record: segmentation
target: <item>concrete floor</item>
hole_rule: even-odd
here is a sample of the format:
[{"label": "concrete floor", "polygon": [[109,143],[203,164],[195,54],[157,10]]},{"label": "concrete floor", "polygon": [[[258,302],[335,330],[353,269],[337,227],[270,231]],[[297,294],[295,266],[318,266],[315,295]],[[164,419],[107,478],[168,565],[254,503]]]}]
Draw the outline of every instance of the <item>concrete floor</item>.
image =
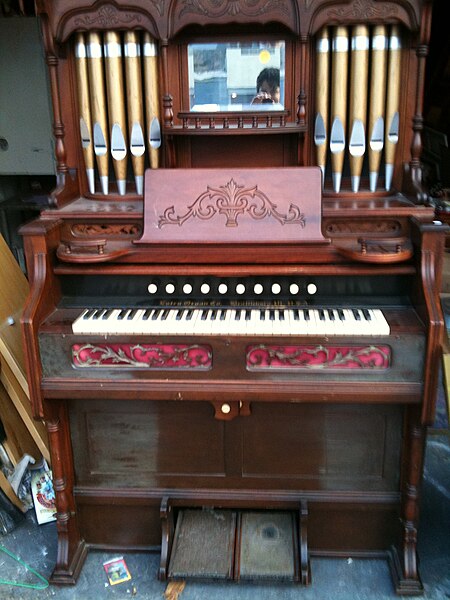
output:
[{"label": "concrete floor", "polygon": [[[396,598],[386,561],[378,560],[348,559],[311,559],[312,585],[306,588],[293,585],[220,584],[188,583],[179,596],[180,600],[244,600],[250,599],[267,600],[384,600]],[[448,600],[450,596],[450,440],[448,428],[431,429],[428,441],[422,495],[422,510],[419,542],[420,568],[425,590],[424,598],[435,600]],[[50,586],[43,590],[37,590],[0,584],[0,600],[27,599],[96,600],[134,598],[144,600],[162,599],[168,585],[158,582],[157,575],[159,556],[155,554],[124,554],[133,580],[113,586],[108,586],[102,564],[115,555],[91,551],[75,587],[62,587]],[[56,536],[54,523],[38,526],[31,510],[26,520],[11,533],[0,538],[0,546],[17,555],[45,578],[50,576],[56,557]],[[0,579],[40,585],[40,581],[23,567],[4,553],[0,551]]]}]

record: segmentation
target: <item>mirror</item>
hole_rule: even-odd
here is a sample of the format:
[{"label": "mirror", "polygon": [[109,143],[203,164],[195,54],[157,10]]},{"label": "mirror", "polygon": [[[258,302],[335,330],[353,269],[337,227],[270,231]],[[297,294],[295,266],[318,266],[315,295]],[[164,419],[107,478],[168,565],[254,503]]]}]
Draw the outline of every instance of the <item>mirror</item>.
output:
[{"label": "mirror", "polygon": [[285,41],[255,41],[250,43],[235,42],[213,43],[194,43],[188,45],[189,85],[190,110],[206,112],[223,111],[284,110]]}]

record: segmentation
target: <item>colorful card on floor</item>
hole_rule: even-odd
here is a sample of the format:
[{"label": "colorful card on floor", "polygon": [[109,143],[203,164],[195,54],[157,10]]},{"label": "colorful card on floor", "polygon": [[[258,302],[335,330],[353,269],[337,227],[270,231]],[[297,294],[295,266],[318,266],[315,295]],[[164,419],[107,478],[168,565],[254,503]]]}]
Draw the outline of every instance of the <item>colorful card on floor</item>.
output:
[{"label": "colorful card on floor", "polygon": [[102,563],[107,574],[110,585],[114,585],[131,579],[131,575],[123,558],[124,557],[118,557]]},{"label": "colorful card on floor", "polygon": [[56,512],[55,495],[52,480],[52,473],[45,462],[42,464],[35,465],[30,468],[31,476],[31,488],[35,511],[38,524],[47,523],[56,519]]}]

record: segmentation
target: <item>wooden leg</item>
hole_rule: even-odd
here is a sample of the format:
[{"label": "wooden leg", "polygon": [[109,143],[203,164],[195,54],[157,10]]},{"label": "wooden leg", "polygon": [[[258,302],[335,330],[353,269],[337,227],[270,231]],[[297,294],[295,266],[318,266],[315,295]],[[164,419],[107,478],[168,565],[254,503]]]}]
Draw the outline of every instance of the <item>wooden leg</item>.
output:
[{"label": "wooden leg", "polygon": [[419,517],[419,497],[424,457],[426,434],[426,428],[420,424],[420,414],[416,408],[410,408],[408,412],[406,434],[405,454],[407,461],[405,467],[402,494],[401,516],[402,526],[402,538],[398,546],[391,549],[390,558],[391,570],[396,591],[399,595],[422,595],[423,587],[418,571],[417,548],[417,529]]},{"label": "wooden leg", "polygon": [[311,573],[309,555],[307,532],[308,512],[307,502],[303,499],[300,504],[299,515],[299,552],[300,574],[299,582],[303,585],[309,585],[311,582]]},{"label": "wooden leg", "polygon": [[68,419],[65,405],[62,401],[53,403],[46,416],[46,421],[51,453],[53,482],[55,492],[57,512],[57,526],[58,544],[56,565],[50,579],[51,583],[64,584],[74,584],[82,567],[87,554],[87,547],[81,537],[79,530],[73,495],[73,466]]},{"label": "wooden leg", "polygon": [[161,503],[160,511],[162,532],[161,553],[159,576],[159,580],[163,581],[167,581],[169,563],[174,534],[174,521],[173,510],[168,497],[163,497]]}]

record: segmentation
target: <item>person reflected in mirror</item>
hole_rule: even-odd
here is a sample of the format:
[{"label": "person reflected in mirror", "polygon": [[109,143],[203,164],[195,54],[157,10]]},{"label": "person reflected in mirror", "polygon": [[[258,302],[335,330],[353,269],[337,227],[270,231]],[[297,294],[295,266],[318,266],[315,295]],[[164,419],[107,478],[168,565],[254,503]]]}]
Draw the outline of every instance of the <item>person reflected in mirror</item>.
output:
[{"label": "person reflected in mirror", "polygon": [[277,68],[264,68],[259,74],[256,81],[256,95],[252,100],[251,104],[280,104],[280,70]]}]

